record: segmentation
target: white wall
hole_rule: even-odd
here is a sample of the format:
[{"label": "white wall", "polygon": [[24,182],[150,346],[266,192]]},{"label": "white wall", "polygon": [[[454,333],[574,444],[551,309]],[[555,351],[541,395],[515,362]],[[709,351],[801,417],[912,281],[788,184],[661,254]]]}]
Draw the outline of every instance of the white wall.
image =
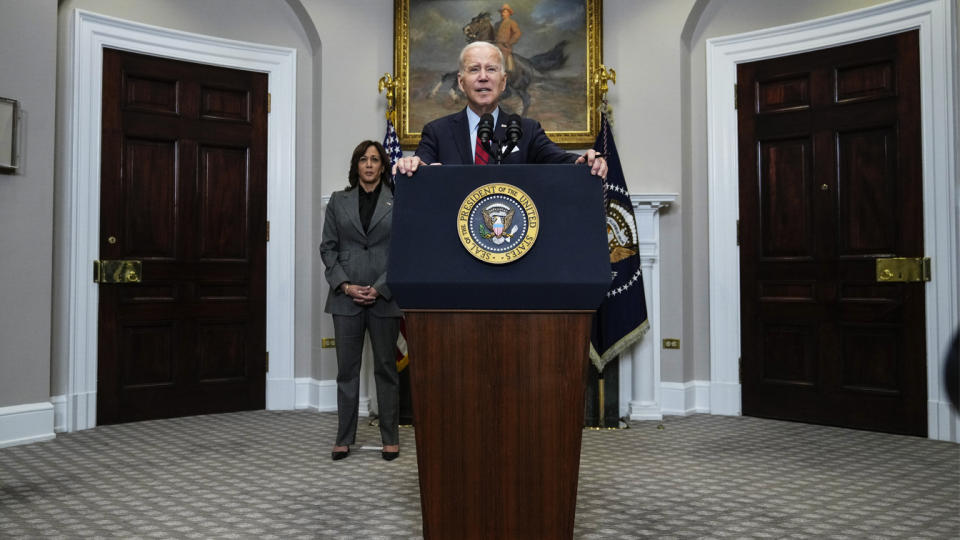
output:
[{"label": "white wall", "polygon": [[0,172],[0,313],[0,406],[48,402],[50,394],[50,357],[54,168],[53,147],[56,63],[56,0],[0,0],[0,96],[20,100],[23,111],[22,167],[15,172]]},{"label": "white wall", "polygon": [[[54,102],[62,111],[68,82],[62,65],[70,38],[70,12],[77,8],[154,25],[227,38],[297,48],[296,327],[296,376],[330,381],[336,374],[334,349],[319,349],[320,338],[332,336],[332,321],[322,310],[327,289],[317,247],[323,222],[322,197],[345,186],[349,155],[359,140],[383,138],[384,100],[375,87],[380,76],[393,70],[393,1],[381,0],[60,0],[4,0],[0,2],[0,95],[23,98],[27,121],[24,170],[14,175],[0,174],[0,309],[0,406],[40,401],[65,392],[62,316],[66,300],[57,285],[63,281],[64,261],[54,260],[53,278],[50,272],[52,254],[62,249],[68,230],[53,217],[62,213],[62,175],[54,170],[51,159],[66,145],[66,119],[57,115],[54,128]],[[661,336],[681,338],[680,351],[663,351],[661,373],[666,382],[709,380],[709,292],[708,288],[705,39],[816,18],[881,3],[874,0],[604,0],[604,63],[618,71],[608,96],[614,111],[614,129],[631,192],[677,192],[679,199],[661,218],[663,293]],[[53,290],[53,357],[51,369],[51,281]]]},{"label": "white wall", "polygon": [[660,317],[661,337],[681,339],[681,350],[661,350],[661,379],[668,381],[684,381],[682,352],[688,349],[692,333],[683,324],[682,238],[681,219],[688,211],[689,202],[680,184],[683,167],[682,138],[683,134],[681,88],[682,68],[685,54],[680,36],[684,23],[695,2],[691,0],[605,0],[604,5],[604,63],[617,71],[617,82],[607,94],[614,113],[614,131],[628,187],[632,193],[678,193],[679,197],[670,207],[660,211],[661,257],[661,288],[663,299]]},{"label": "white wall", "polygon": [[709,305],[707,231],[705,39],[811,19],[879,3],[875,0],[806,0],[802,2],[787,0],[604,0],[604,63],[617,71],[617,81],[608,94],[615,120],[614,130],[629,190],[634,193],[651,192],[679,193],[678,200],[661,215],[662,277],[661,338],[680,338],[681,350],[661,350],[661,374],[663,382],[709,381]]},{"label": "white wall", "polygon": [[[298,120],[297,129],[296,193],[297,203],[296,229],[299,260],[306,257],[299,252],[309,245],[311,206],[313,183],[310,177],[312,166],[313,67],[310,41],[298,16],[284,0],[166,0],[162,2],[147,0],[62,0],[59,9],[59,31],[60,35],[57,89],[59,107],[57,148],[65,148],[68,143],[68,119],[64,117],[69,91],[69,76],[66,70],[72,36],[71,26],[74,9],[81,9],[105,15],[166,28],[242,41],[287,47],[297,49],[297,114]],[[295,373],[309,372],[309,347],[311,320],[308,297],[301,296],[310,290],[310,268],[298,264],[296,275],[298,301],[296,306],[297,336],[295,354]],[[55,290],[54,313],[53,396],[66,393],[66,327],[64,320],[68,300],[59,287]],[[65,175],[61,165],[58,169],[57,215],[68,215],[64,209]],[[57,226],[56,231],[57,253],[62,252],[69,233],[65,226]],[[66,261],[56,260],[57,283],[66,283]]]},{"label": "white wall", "polygon": [[323,88],[313,97],[319,101],[319,113],[314,119],[319,123],[314,128],[319,140],[314,146],[314,187],[309,256],[302,264],[312,267],[310,294],[300,296],[309,302],[313,320],[311,357],[313,361],[309,375],[318,380],[332,380],[336,374],[335,349],[320,349],[320,337],[333,337],[332,319],[322,311],[328,287],[323,277],[323,269],[318,250],[323,221],[320,198],[346,186],[349,161],[353,150],[360,141],[368,139],[382,141],[385,128],[385,97],[377,93],[377,82],[384,73],[393,72],[393,3],[376,1],[344,2],[333,0],[302,0],[303,7],[315,25],[320,42],[318,68],[314,83],[316,88]]},{"label": "white wall", "polygon": [[789,0],[712,0],[707,5],[693,31],[689,45],[690,54],[689,129],[691,143],[690,175],[684,182],[682,193],[688,202],[684,225],[686,231],[683,256],[685,301],[684,326],[688,336],[684,357],[686,380],[708,380],[710,376],[709,354],[708,217],[706,138],[706,76],[705,39],[814,19],[882,3],[876,0],[807,0],[800,2]]}]

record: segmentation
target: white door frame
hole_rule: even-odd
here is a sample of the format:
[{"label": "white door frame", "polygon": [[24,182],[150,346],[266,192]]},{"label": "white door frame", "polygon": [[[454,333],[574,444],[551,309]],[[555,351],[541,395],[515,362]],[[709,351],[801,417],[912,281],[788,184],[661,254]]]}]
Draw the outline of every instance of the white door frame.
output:
[{"label": "white door frame", "polygon": [[960,308],[958,283],[957,208],[956,119],[954,77],[957,61],[954,40],[956,14],[954,0],[904,0],[806,22],[706,40],[708,135],[709,251],[711,384],[711,412],[715,414],[741,414],[741,399],[739,377],[740,337],[740,269],[735,227],[739,216],[738,201],[737,120],[733,97],[737,64],[838,46],[919,28],[921,87],[921,116],[925,252],[932,258],[932,280],[925,285],[928,413],[929,438],[960,442],[960,417],[951,409],[942,381],[943,363],[952,334],[958,327]]},{"label": "white door frame", "polygon": [[173,30],[114,18],[82,10],[73,11],[73,38],[69,55],[67,116],[69,140],[64,152],[65,202],[61,222],[67,229],[66,244],[57,255],[66,264],[67,280],[65,286],[67,377],[66,411],[63,426],[68,432],[96,426],[98,287],[91,279],[92,261],[99,257],[102,58],[102,49],[107,47],[173,59],[267,73],[272,104],[268,122],[267,209],[273,235],[267,247],[267,347],[271,357],[266,386],[267,409],[292,409],[294,405],[294,251],[296,49],[236,41]]}]

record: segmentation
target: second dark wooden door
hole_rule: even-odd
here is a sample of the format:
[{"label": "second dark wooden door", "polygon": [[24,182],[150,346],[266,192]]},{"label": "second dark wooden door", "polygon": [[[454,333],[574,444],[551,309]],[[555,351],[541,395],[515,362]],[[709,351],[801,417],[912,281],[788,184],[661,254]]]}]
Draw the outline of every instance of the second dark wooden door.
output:
[{"label": "second dark wooden door", "polygon": [[142,260],[142,283],[100,285],[97,420],[99,424],[207,413],[264,408],[265,401],[266,127],[267,75],[170,60],[106,49],[104,55],[101,191],[100,259]]},{"label": "second dark wooden door", "polygon": [[742,345],[742,406],[744,414],[918,435],[927,433],[923,283],[877,283],[875,260],[880,257],[923,257],[918,35],[915,31],[831,49],[738,66]]}]

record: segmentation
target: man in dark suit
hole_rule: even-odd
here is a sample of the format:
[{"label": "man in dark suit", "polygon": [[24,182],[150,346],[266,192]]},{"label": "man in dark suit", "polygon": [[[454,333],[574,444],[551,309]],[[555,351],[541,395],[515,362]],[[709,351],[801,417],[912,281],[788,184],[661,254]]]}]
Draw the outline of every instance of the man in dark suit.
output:
[{"label": "man in dark suit", "polygon": [[[488,113],[494,117],[494,139],[504,140],[506,116],[499,106],[499,98],[507,86],[502,54],[498,47],[488,42],[478,41],[467,45],[460,53],[458,84],[468,99],[468,106],[462,111],[432,121],[423,128],[421,140],[414,155],[401,158],[393,168],[393,173],[412,175],[421,164],[476,164],[490,158],[482,148],[478,159],[477,129],[481,116]],[[563,151],[548,138],[539,123],[531,119],[521,119],[523,136],[511,153],[503,157],[502,164],[533,163],[585,163],[591,167],[591,173],[605,179],[608,165],[592,148],[583,156]]]}]

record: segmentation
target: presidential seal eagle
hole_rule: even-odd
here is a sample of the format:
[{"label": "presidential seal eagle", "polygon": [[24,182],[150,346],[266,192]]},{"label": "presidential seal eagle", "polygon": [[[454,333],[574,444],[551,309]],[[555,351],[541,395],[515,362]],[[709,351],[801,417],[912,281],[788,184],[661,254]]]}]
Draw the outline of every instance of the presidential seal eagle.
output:
[{"label": "presidential seal eagle", "polygon": [[482,210],[483,219],[486,227],[491,233],[489,237],[496,244],[500,244],[510,238],[515,231],[510,229],[511,224],[516,210],[504,204],[496,203],[488,206]]}]

